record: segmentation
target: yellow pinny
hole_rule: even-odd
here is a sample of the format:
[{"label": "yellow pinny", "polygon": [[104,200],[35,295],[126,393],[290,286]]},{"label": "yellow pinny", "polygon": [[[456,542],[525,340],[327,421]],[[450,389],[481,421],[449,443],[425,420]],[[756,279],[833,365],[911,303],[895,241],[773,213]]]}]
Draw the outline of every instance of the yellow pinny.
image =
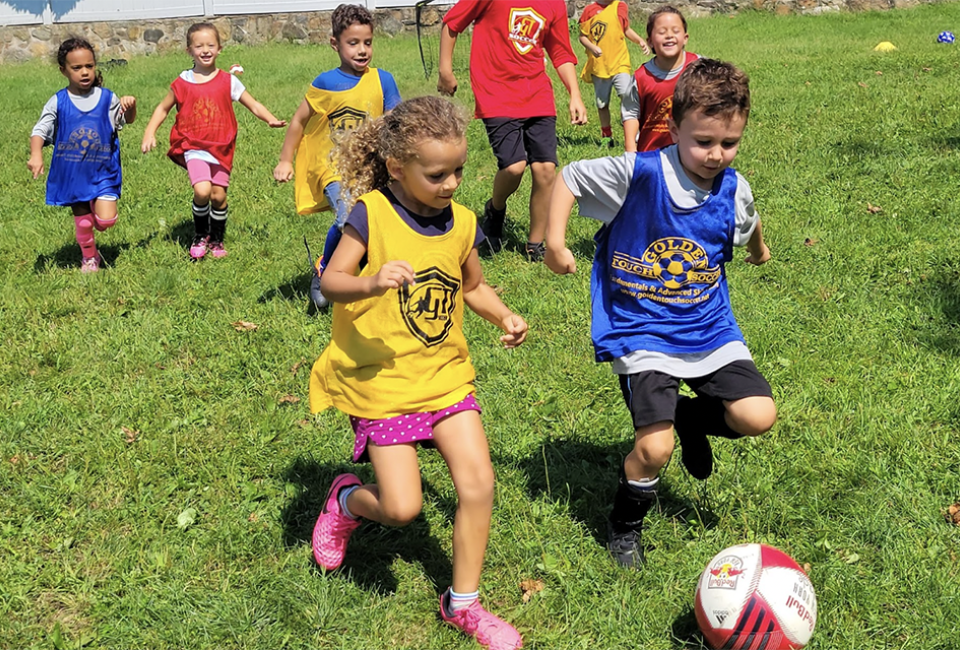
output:
[{"label": "yellow pinny", "polygon": [[587,53],[587,61],[580,77],[587,82],[592,82],[593,75],[599,78],[609,79],[620,73],[632,74],[631,62],[625,39],[625,34],[618,15],[619,0],[614,0],[602,10],[580,25],[580,31],[602,50],[600,58]]}]

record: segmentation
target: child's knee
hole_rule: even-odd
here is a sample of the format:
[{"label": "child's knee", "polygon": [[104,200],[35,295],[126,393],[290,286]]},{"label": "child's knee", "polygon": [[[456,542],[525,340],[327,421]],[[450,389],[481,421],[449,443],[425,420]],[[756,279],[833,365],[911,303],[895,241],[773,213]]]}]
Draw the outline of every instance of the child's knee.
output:
[{"label": "child's knee", "polygon": [[381,509],[382,523],[389,526],[402,527],[409,524],[419,516],[422,508],[422,495],[417,495],[416,497],[408,496],[404,496],[396,498],[387,498],[381,493],[380,497],[381,501],[380,505]]},{"label": "child's knee", "polygon": [[500,172],[509,176],[516,178],[521,177],[526,169],[527,163],[525,160],[521,160],[506,167],[500,170]]},{"label": "child's knee", "polygon": [[226,188],[216,185],[211,187],[210,194],[210,200],[215,208],[221,209],[225,206],[227,198]]},{"label": "child's knee", "polygon": [[532,181],[543,187],[552,186],[556,178],[556,164],[545,162],[540,162],[531,164]]},{"label": "child's knee", "polygon": [[492,465],[486,464],[485,466],[473,468],[466,477],[458,475],[456,485],[459,503],[467,505],[491,505],[493,501],[495,479]]},{"label": "child's knee", "polygon": [[193,186],[194,194],[194,201],[199,205],[206,205],[211,200],[212,188],[211,183],[198,183]]},{"label": "child's knee", "polygon": [[759,436],[770,430],[776,422],[777,413],[775,404],[771,398],[758,396],[745,398],[728,403],[727,407],[731,428],[746,436]]},{"label": "child's knee", "polygon": [[671,428],[655,434],[644,434],[641,429],[637,431],[637,437],[634,448],[634,452],[642,463],[647,467],[661,468],[667,464],[673,453],[675,444]]}]

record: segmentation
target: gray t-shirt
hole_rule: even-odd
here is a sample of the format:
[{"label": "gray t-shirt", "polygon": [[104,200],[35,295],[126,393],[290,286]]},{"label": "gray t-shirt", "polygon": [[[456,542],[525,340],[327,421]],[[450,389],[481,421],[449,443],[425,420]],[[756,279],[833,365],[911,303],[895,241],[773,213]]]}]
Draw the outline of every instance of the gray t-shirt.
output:
[{"label": "gray t-shirt", "polygon": [[[40,118],[33,128],[31,136],[39,136],[43,138],[45,144],[52,144],[56,138],[57,108],[58,101],[56,93],[47,101],[42,110]],[[77,109],[84,112],[88,112],[94,109],[101,100],[102,91],[101,87],[93,87],[87,94],[78,95],[68,92],[69,99]],[[124,114],[120,107],[120,97],[114,93],[111,101],[110,112],[115,131],[119,131],[125,124]]]},{"label": "gray t-shirt", "polygon": [[[636,153],[628,152],[620,156],[574,162],[562,168],[563,181],[578,200],[580,214],[608,224],[616,217],[626,199],[633,175]],[[653,369],[680,378],[699,377],[709,374],[735,361],[753,359],[743,342],[735,341],[710,352],[672,355],[640,349],[613,361],[612,368],[616,374],[632,374]],[[710,192],[699,187],[688,177],[681,164],[676,145],[660,150],[664,178],[671,200],[681,209],[695,209],[709,197]],[[737,172],[736,176],[734,246],[745,246],[753,234],[759,220],[749,183]]]}]

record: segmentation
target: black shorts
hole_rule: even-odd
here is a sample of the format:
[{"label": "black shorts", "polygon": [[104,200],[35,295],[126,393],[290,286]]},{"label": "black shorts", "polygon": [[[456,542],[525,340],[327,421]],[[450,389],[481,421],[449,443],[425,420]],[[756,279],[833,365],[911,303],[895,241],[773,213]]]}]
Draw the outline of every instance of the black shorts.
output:
[{"label": "black shorts", "polygon": [[[634,427],[638,428],[665,421],[674,422],[680,379],[658,371],[645,371],[629,375],[620,375],[620,385],[623,396],[632,415]],[[733,362],[706,376],[682,379],[696,394],[728,401],[757,396],[772,397],[771,387],[751,360],[740,360]]]},{"label": "black shorts", "polygon": [[546,162],[558,164],[557,149],[556,116],[547,117],[515,118],[483,118],[489,142],[498,163],[498,169],[503,169],[515,163],[523,161],[529,163]]}]

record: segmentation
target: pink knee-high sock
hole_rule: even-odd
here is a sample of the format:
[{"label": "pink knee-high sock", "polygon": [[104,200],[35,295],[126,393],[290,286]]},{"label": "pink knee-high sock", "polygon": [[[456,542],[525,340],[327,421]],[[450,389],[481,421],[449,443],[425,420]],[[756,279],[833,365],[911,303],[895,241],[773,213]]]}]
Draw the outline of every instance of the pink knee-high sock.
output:
[{"label": "pink knee-high sock", "polygon": [[75,216],[75,222],[76,238],[82,252],[82,256],[85,258],[97,257],[97,251],[94,236],[94,218],[92,214]]}]

